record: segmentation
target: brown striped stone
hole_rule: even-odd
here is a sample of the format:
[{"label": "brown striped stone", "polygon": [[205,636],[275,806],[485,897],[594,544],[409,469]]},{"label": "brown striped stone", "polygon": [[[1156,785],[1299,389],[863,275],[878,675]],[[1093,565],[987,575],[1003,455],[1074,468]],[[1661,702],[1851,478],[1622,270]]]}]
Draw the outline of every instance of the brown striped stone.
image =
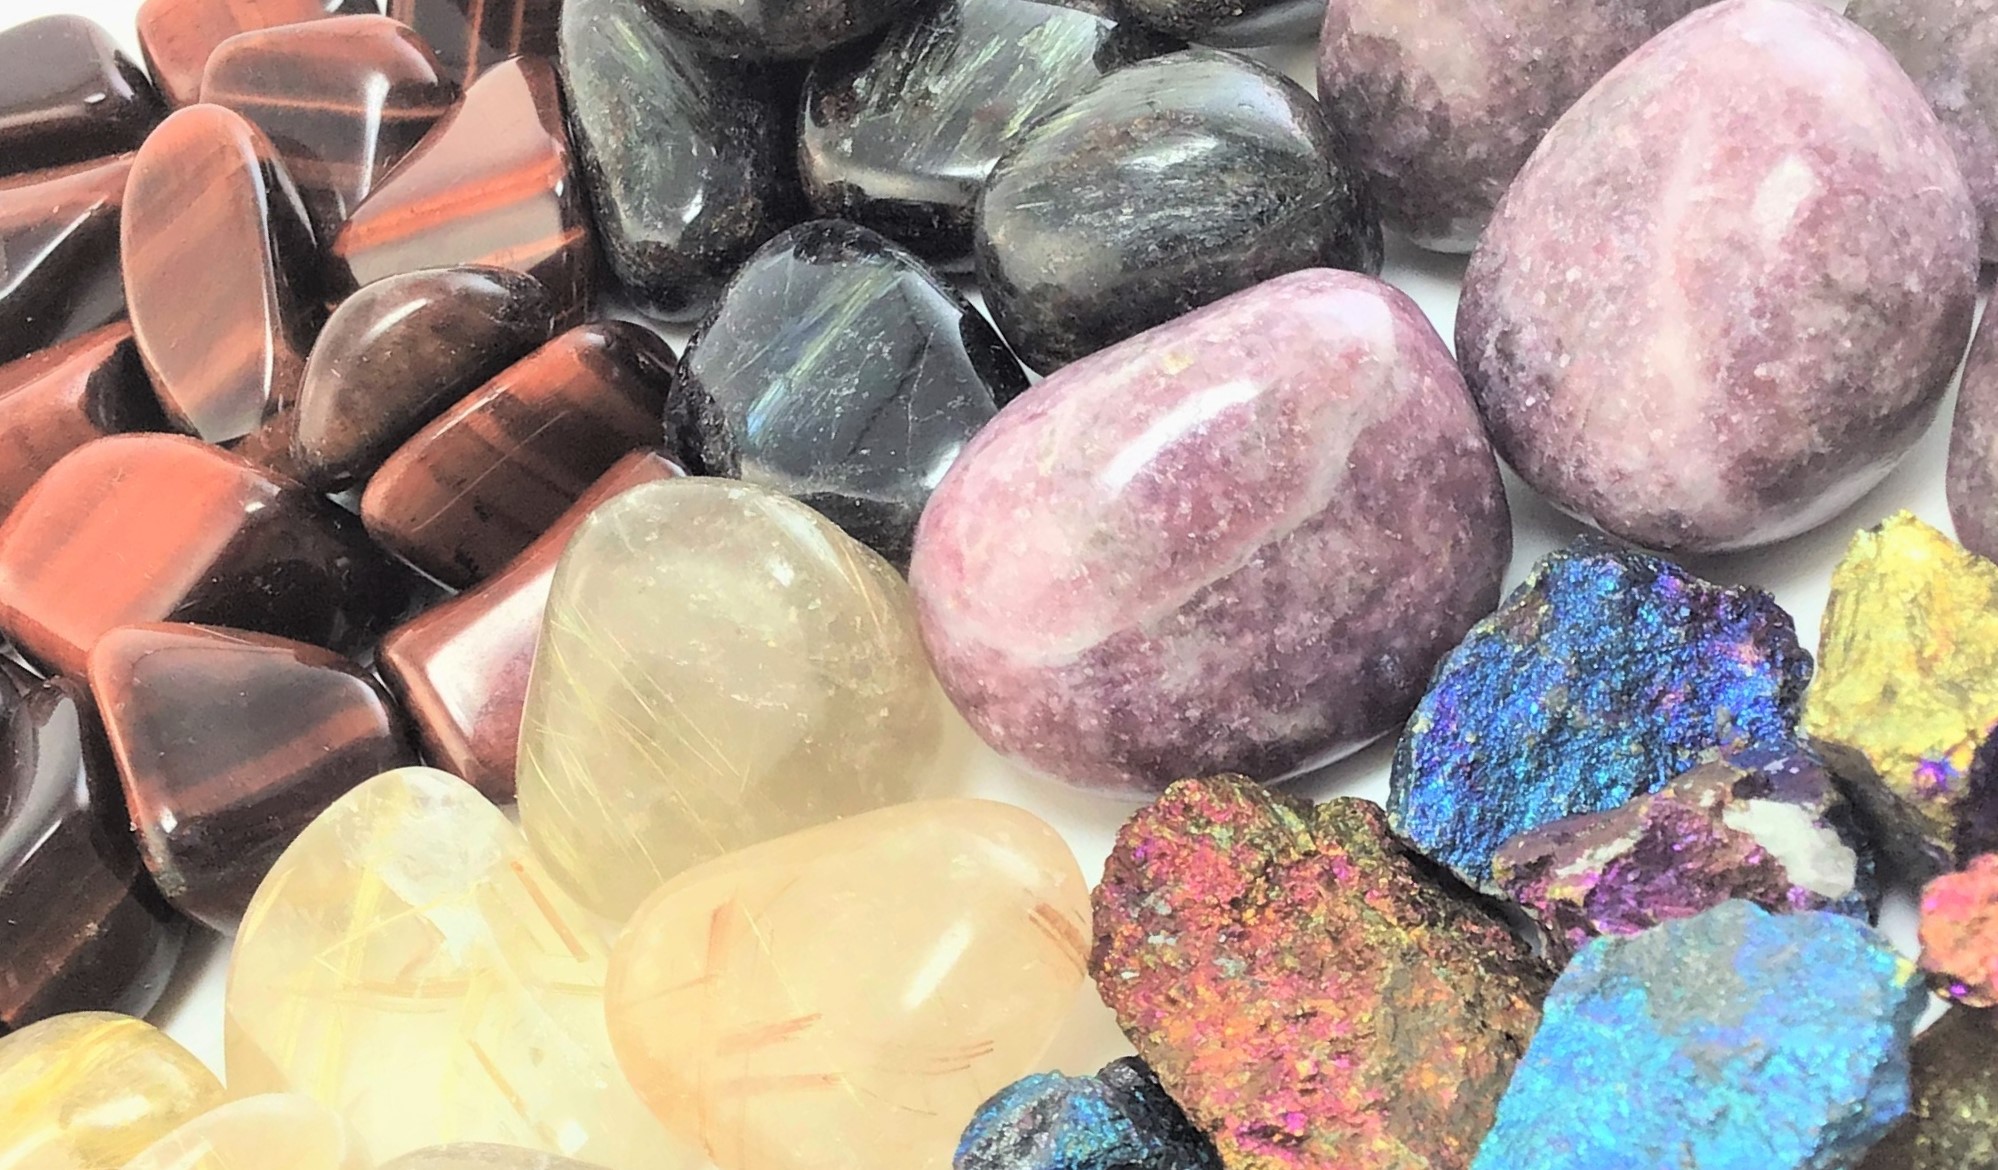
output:
[{"label": "brown striped stone", "polygon": [[160,97],[139,66],[124,55],[104,28],[81,16],[43,16],[0,32],[0,175],[66,166],[135,149],[166,111]]},{"label": "brown striped stone", "polygon": [[128,324],[114,323],[58,346],[0,366],[0,516],[4,516],[58,459],[96,438],[117,432],[163,430],[167,425],[139,359]]},{"label": "brown striped stone", "polygon": [[0,180],[0,362],[6,362],[102,326],[124,315],[125,301],[119,250],[120,217],[133,156],[125,155],[57,170],[32,172]]},{"label": "brown striped stone", "polygon": [[236,34],[344,14],[364,14],[378,11],[373,0],[144,0],[136,15],[138,42],[153,79],[169,103],[178,107],[198,101],[205,69],[212,54],[224,42]]},{"label": "brown striped stone", "polygon": [[388,0],[389,15],[415,29],[434,49],[456,78],[467,85],[482,72],[506,58],[526,55],[553,56],[563,0]]}]

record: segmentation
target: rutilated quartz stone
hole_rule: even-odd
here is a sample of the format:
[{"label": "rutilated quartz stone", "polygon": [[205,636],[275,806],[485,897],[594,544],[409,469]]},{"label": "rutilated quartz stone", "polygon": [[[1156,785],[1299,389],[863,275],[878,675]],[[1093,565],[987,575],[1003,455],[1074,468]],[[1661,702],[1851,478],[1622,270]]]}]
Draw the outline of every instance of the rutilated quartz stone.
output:
[{"label": "rutilated quartz stone", "polygon": [[57,1016],[0,1038],[0,1164],[14,1170],[122,1170],[129,1160],[162,1136],[223,1100],[223,1086],[199,1060],[150,1024],[128,1016],[91,1012]]},{"label": "rutilated quartz stone", "polygon": [[531,1150],[488,1143],[467,1142],[432,1147],[410,1153],[383,1164],[380,1170],[601,1170],[589,1164]]},{"label": "rutilated quartz stone", "polygon": [[189,1120],[126,1163],[124,1170],[369,1170],[370,1164],[346,1124],[333,1112],[309,1098],[288,1094],[265,1094],[229,1102]]}]

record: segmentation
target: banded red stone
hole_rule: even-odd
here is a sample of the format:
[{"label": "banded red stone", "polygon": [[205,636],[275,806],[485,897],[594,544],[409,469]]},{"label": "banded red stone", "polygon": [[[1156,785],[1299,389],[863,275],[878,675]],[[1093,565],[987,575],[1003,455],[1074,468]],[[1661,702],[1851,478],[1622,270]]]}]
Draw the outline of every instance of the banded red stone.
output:
[{"label": "banded red stone", "polygon": [[166,422],[139,359],[128,324],[114,323],[58,346],[0,366],[0,517],[12,509],[43,474],[65,455],[91,441],[116,432],[165,430]]},{"label": "banded red stone", "polygon": [[562,0],[389,0],[389,15],[415,29],[435,50],[454,75],[467,86],[483,71],[505,59],[525,55],[552,56],[556,50]]},{"label": "banded red stone", "polygon": [[121,214],[133,155],[124,155],[56,170],[32,172],[0,180],[0,362],[10,361],[116,320],[126,312],[119,246]]},{"label": "banded red stone", "polygon": [[135,149],[166,111],[160,97],[142,70],[119,50],[109,33],[94,22],[79,16],[59,15],[32,20],[0,32],[0,175],[62,167]]},{"label": "banded red stone", "polygon": [[138,42],[154,82],[171,105],[184,106],[198,101],[205,69],[213,52],[226,40],[240,33],[346,14],[364,14],[378,11],[373,0],[145,0],[138,9],[136,20]]}]

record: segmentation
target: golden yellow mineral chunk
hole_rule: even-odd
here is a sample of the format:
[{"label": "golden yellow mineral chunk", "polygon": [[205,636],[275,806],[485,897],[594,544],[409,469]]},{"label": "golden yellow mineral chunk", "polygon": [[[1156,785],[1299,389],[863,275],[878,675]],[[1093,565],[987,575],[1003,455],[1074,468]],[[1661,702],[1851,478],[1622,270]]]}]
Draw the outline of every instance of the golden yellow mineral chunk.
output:
[{"label": "golden yellow mineral chunk", "polygon": [[55,1016],[0,1038],[0,1168],[7,1170],[117,1170],[154,1141],[223,1099],[222,1084],[198,1059],[151,1025],[127,1016],[92,1012]]},{"label": "golden yellow mineral chunk", "polygon": [[707,859],[827,821],[910,799],[954,768],[970,734],[941,695],[920,644],[907,585],[888,563],[803,504],[758,487],[717,479],[687,479],[645,485],[604,504],[579,528],[557,569],[525,706],[518,773],[521,822],[540,858],[586,906],[619,923],[665,880]]},{"label": "golden yellow mineral chunk", "polygon": [[1002,1086],[1033,1070],[1075,1000],[1088,952],[1088,887],[1064,839],[1029,813],[992,801],[952,800],[907,804],[811,829],[708,863],[671,881],[635,914],[615,950],[606,1007],[617,1055],[641,1095],[676,1132],[700,1142],[721,1170],[943,1170],[975,1108]]},{"label": "golden yellow mineral chunk", "polygon": [[230,1086],[235,1094],[289,1092],[307,1095],[341,1114],[377,1161],[450,1140],[500,1142],[592,1161],[617,1170],[677,1170],[690,1160],[634,1095],[615,1064],[604,1029],[602,990],[608,954],[587,919],[535,862],[518,830],[475,789],[444,772],[409,767],[373,778],[328,808],[283,854],[256,894],[235,942],[226,995],[225,1046]]},{"label": "golden yellow mineral chunk", "polygon": [[299,1095],[273,1094],[248,1097],[220,1106],[185,1123],[127,1163],[124,1170],[370,1170],[367,1160],[343,1121],[317,1102]]}]

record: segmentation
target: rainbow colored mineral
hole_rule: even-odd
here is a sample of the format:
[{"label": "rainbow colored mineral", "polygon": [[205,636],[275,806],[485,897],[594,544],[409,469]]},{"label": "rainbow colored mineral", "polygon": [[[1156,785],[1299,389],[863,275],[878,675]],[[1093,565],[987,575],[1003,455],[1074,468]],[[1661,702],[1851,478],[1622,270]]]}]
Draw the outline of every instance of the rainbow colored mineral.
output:
[{"label": "rainbow colored mineral", "polygon": [[1186,1116],[1141,1058],[1126,1058],[1110,1063],[1094,1076],[1069,1077],[1054,1073],[1035,1074],[1007,1086],[980,1108],[965,1131],[953,1161],[953,1170],[1221,1170],[1213,1144]]},{"label": "rainbow colored mineral", "polygon": [[1936,878],[1923,889],[1920,912],[1921,963],[1940,993],[1977,1009],[1998,1006],[1998,855],[1985,854],[1974,859],[1961,871]]}]

